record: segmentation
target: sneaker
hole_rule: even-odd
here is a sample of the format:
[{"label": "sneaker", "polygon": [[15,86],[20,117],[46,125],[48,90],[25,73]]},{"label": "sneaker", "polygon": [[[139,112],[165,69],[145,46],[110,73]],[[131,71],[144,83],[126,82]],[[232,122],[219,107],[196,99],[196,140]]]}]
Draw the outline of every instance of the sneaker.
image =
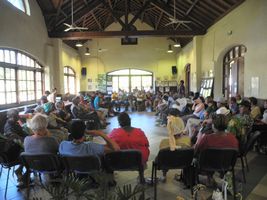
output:
[{"label": "sneaker", "polygon": [[166,127],[168,125],[164,124],[161,124],[160,127]]}]

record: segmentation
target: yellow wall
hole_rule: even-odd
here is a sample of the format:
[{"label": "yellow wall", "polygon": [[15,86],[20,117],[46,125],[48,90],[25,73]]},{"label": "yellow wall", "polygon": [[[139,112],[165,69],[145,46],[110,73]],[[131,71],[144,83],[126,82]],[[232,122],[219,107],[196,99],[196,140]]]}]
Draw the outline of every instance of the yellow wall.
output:
[{"label": "yellow wall", "polygon": [[[198,59],[199,63],[196,67],[200,70],[198,74],[199,75],[197,83],[199,87],[199,79],[202,77],[207,76],[209,70],[213,70],[215,73],[215,96],[222,96],[222,59],[226,52],[232,47],[236,45],[242,44],[247,47],[247,52],[245,55],[245,70],[244,74],[245,80],[245,87],[244,96],[251,96],[251,91],[250,87],[251,83],[251,77],[255,76],[259,78],[260,82],[258,98],[266,98],[267,88],[263,86],[267,84],[267,74],[264,69],[265,69],[267,61],[267,11],[267,0],[247,0],[242,4],[219,21],[211,27],[203,37],[200,37],[198,43],[193,43],[191,50],[183,50],[182,54],[178,54],[177,62],[180,69],[184,64],[183,62],[180,67],[180,61],[187,57],[189,58],[192,53],[201,57]],[[228,34],[231,30],[232,34]],[[200,47],[202,51],[198,51]]]},{"label": "yellow wall", "polygon": [[[67,44],[62,43],[62,47],[61,51],[62,55],[61,59],[60,72],[58,73],[63,74],[64,72],[64,66],[69,66],[74,69],[74,70],[76,74],[76,92],[77,94],[80,90],[80,85],[81,79],[84,77],[81,77],[81,64],[80,57],[77,51],[66,45]],[[64,85],[64,80],[63,76],[58,76],[62,79],[60,79],[61,85]],[[62,93],[64,92],[64,88],[62,87],[61,86]]]},{"label": "yellow wall", "polygon": [[[144,37],[142,38],[138,38],[138,45],[121,45],[120,38],[94,39],[92,41],[88,41],[84,47],[79,50],[80,54],[82,58],[82,66],[86,67],[88,72],[86,77],[81,83],[81,90],[87,90],[87,79],[89,78],[95,81],[97,74],[105,74],[108,72],[120,69],[129,68],[134,68],[146,70],[153,72],[154,78],[159,77],[162,79],[167,76],[171,80],[171,67],[176,65],[176,58],[175,53],[169,54],[166,52],[168,47],[169,42],[170,43],[174,44],[166,38],[159,38]],[[135,24],[138,30],[148,30],[152,28],[138,21]],[[106,30],[120,30],[121,28],[117,22],[113,24]],[[86,47],[90,47],[91,56],[83,56]],[[107,50],[100,53],[96,50],[100,48]]]}]

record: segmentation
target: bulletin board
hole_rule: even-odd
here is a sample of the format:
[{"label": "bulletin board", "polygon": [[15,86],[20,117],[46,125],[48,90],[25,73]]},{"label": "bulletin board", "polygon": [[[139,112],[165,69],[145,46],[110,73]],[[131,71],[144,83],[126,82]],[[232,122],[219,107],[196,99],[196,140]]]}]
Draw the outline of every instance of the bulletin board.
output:
[{"label": "bulletin board", "polygon": [[203,96],[205,98],[208,96],[213,96],[214,82],[214,78],[202,78],[199,93],[200,91],[200,96]]}]

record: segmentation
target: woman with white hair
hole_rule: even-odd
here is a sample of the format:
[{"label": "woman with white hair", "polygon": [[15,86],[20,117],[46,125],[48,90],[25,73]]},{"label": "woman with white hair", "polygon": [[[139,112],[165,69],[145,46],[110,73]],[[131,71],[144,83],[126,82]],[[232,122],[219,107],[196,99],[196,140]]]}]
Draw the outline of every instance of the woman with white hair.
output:
[{"label": "woman with white hair", "polygon": [[51,137],[49,132],[47,128],[48,123],[47,116],[40,114],[36,114],[32,119],[30,123],[30,127],[35,135],[29,136],[27,136],[24,141],[24,146],[25,152],[30,153],[57,153],[58,151],[58,144],[56,140],[52,137]]}]

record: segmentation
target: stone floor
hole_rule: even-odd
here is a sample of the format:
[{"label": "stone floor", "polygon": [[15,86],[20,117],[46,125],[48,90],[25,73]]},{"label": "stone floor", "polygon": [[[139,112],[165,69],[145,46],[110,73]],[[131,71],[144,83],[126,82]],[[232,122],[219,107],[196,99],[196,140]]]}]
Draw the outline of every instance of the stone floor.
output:
[{"label": "stone floor", "polygon": [[[243,193],[243,199],[256,200],[260,200],[267,199],[267,155],[259,155],[253,151],[248,154],[248,160],[250,169],[250,173],[246,173],[247,180],[247,184],[241,184]],[[150,143],[150,155],[147,169],[145,171],[145,176],[150,178],[151,174],[152,162],[157,154],[159,149],[158,147],[161,140],[167,136],[167,132],[166,128],[154,126],[156,118],[152,112],[134,112],[130,114],[132,121],[132,126],[142,128],[146,134]],[[178,195],[186,199],[192,199],[189,189],[185,189],[183,184],[174,180],[174,175],[180,171],[178,170],[173,170],[168,173],[166,183],[159,182],[158,187],[158,200],[175,200]],[[25,199],[25,190],[18,191],[16,187],[16,178],[11,175],[9,182],[7,197],[8,200],[20,200]],[[125,184],[137,184],[137,172],[115,172],[115,178],[119,186]],[[31,191],[32,197],[40,197],[44,200],[51,198],[44,190],[37,187],[33,187],[35,188]],[[4,170],[0,179],[0,200],[4,198],[5,185],[7,170]],[[119,126],[116,117],[108,118],[111,123],[105,131],[107,134],[114,128]],[[153,188],[147,185],[146,196],[153,199]],[[236,167],[238,181],[243,179],[240,172],[240,162],[238,161]],[[207,189],[204,193],[206,197],[210,196],[211,189]],[[232,199],[229,195],[228,199]]]}]

